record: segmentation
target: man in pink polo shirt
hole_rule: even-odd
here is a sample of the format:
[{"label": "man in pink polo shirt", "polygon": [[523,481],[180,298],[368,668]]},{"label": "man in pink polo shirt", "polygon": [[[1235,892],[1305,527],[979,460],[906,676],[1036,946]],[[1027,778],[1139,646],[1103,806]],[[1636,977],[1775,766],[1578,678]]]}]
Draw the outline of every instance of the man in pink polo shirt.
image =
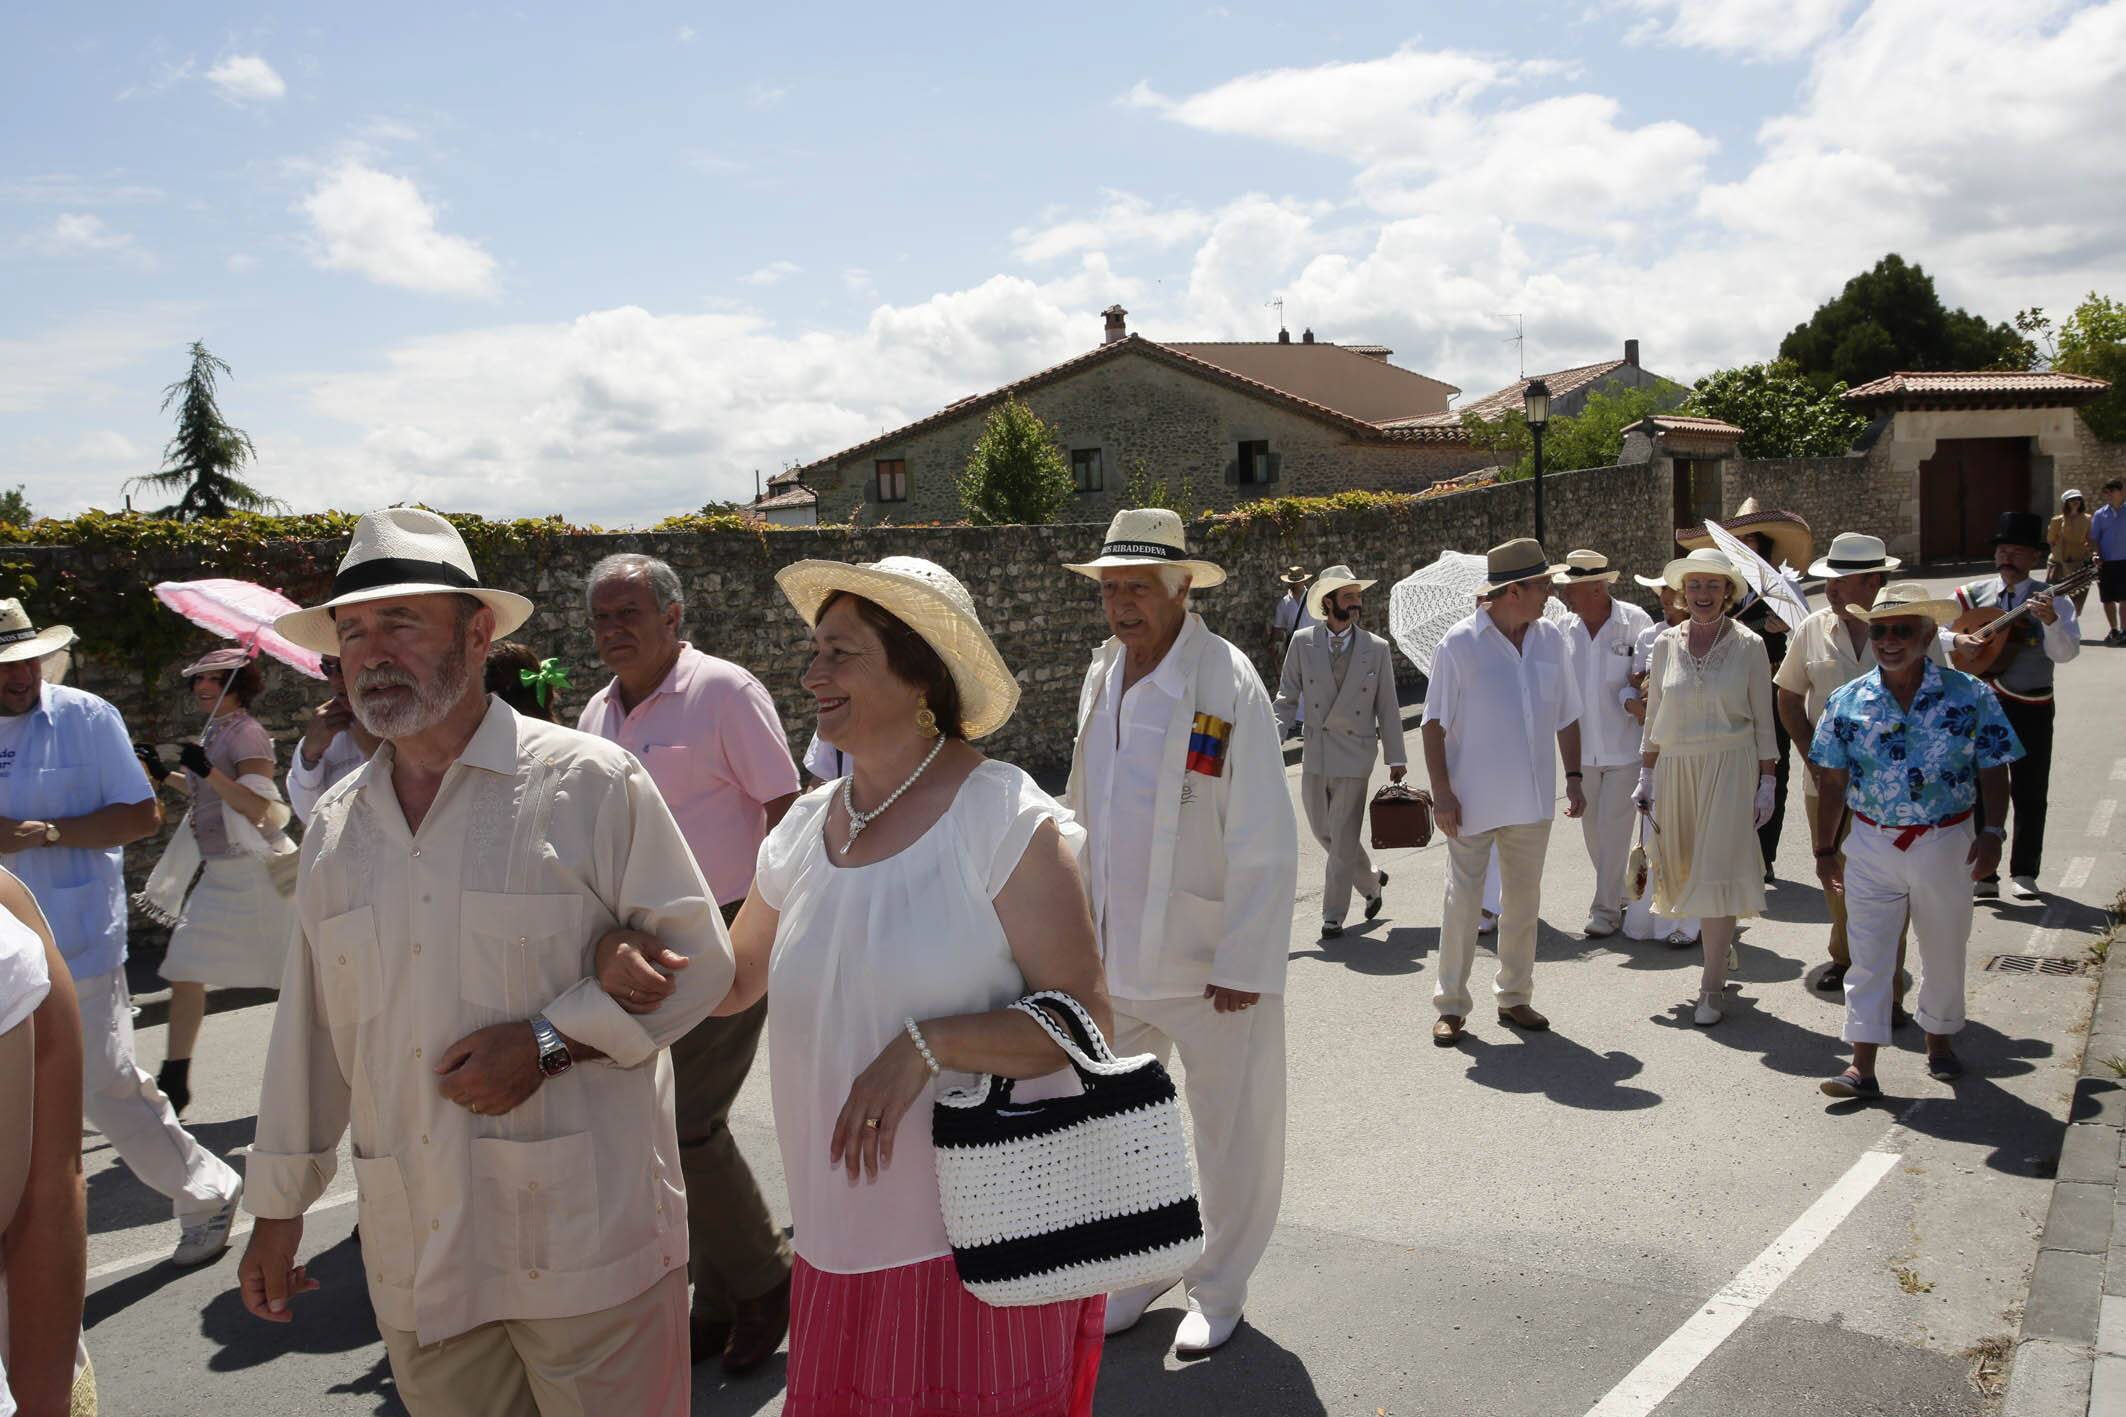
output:
[{"label": "man in pink polo shirt", "polygon": [[[799,780],[776,709],[759,679],[734,663],[704,654],[680,638],[684,609],[681,585],[670,565],[646,556],[625,553],[600,560],[590,573],[587,592],[597,655],[616,676],[585,705],[577,727],[627,748],[642,762],[668,804],[729,924],[751,887],[759,845],[798,796]],[[724,1371],[737,1374],[759,1366],[775,1353],[788,1325],[790,1253],[728,1128],[728,1113],[752,1065],[766,1015],[765,999],[739,1015],[705,1020],[672,1045],[677,1129],[688,1204],[693,1290],[691,1328],[694,1361],[719,1353]]]}]

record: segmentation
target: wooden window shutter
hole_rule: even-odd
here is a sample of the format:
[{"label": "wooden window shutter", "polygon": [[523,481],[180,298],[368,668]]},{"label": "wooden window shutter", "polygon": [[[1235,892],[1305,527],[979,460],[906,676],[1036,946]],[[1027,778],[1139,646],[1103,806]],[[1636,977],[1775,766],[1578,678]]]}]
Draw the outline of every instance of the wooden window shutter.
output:
[{"label": "wooden window shutter", "polygon": [[1281,454],[1274,452],[1268,452],[1265,457],[1266,469],[1265,481],[1271,483],[1279,482],[1280,472]]}]

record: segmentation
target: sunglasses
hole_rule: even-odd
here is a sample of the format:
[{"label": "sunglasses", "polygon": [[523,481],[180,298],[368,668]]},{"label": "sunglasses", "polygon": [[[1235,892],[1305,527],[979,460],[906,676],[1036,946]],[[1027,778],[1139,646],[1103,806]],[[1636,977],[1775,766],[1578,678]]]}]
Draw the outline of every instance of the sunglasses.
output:
[{"label": "sunglasses", "polygon": [[1905,640],[1917,640],[1925,633],[1923,626],[1902,622],[1876,622],[1869,625],[1869,639],[1877,641],[1886,639]]}]

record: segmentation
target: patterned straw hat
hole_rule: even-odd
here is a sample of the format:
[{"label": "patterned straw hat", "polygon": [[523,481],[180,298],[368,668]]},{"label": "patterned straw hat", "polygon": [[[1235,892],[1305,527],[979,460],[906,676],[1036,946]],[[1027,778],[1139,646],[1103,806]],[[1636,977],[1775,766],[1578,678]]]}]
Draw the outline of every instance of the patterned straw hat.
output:
[{"label": "patterned straw hat", "polygon": [[43,661],[41,668],[45,681],[56,683],[63,679],[71,658],[68,650],[77,637],[69,625],[52,625],[41,631],[36,629],[19,599],[0,599],[0,664],[36,659]]}]

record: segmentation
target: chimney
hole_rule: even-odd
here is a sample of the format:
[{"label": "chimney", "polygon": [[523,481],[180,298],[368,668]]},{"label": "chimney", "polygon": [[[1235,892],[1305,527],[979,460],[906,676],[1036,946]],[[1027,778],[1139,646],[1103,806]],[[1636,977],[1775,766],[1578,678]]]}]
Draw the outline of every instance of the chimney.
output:
[{"label": "chimney", "polygon": [[1639,341],[1635,338],[1625,340],[1624,351],[1624,363],[1636,369],[1640,364]]},{"label": "chimney", "polygon": [[1102,312],[1105,319],[1105,328],[1103,345],[1123,341],[1129,336],[1126,326],[1126,310],[1117,303]]},{"label": "chimney", "polygon": [[1303,330],[1302,343],[1311,345],[1315,343],[1315,336],[1311,328]]},{"label": "chimney", "polygon": [[1287,345],[1292,341],[1288,330],[1281,328],[1278,333],[1277,342],[1282,345]]}]

